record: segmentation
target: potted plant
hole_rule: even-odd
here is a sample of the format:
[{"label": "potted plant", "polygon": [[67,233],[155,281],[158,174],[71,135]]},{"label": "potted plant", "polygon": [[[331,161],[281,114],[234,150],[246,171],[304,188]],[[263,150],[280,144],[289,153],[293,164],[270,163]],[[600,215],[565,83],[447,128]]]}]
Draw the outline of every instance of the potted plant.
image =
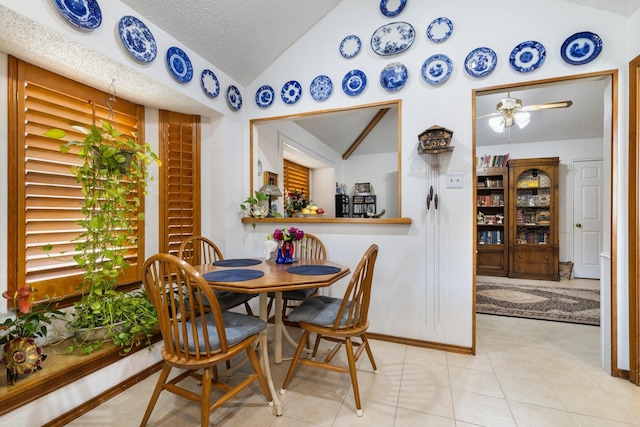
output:
[{"label": "potted plant", "polygon": [[249,196],[240,206],[244,214],[247,216],[258,218],[263,218],[267,216],[269,212],[269,207],[265,206],[265,202],[268,202],[269,196],[259,191],[255,191],[253,196]]},{"label": "potted plant", "polygon": [[[123,347],[125,354],[144,339],[148,345],[157,325],[157,317],[151,303],[143,292],[122,293],[115,290],[119,277],[129,265],[127,254],[130,247],[136,244],[139,221],[144,221],[144,213],[137,213],[149,179],[147,166],[154,161],[161,165],[157,155],[152,152],[148,143],[138,143],[134,137],[122,134],[107,121],[102,121],[101,129],[94,123],[90,132],[80,141],[71,141],[61,145],[61,152],[65,153],[75,149],[82,164],[71,167],[84,197],[80,205],[84,218],[76,222],[84,231],[76,238],[74,260],[83,271],[80,301],[74,304],[75,309],[70,326],[78,332],[76,343],[70,350],[79,347],[89,353],[108,339]],[[57,128],[44,133],[48,137],[65,138],[65,132]],[[105,328],[103,335],[87,334],[85,329]],[[44,250],[51,250],[51,245],[47,245]]]}]

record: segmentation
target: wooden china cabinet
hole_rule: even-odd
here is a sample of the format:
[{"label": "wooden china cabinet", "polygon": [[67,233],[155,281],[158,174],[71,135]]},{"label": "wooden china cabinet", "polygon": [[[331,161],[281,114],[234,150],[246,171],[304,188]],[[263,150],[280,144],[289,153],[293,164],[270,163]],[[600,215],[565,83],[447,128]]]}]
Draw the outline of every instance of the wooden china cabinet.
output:
[{"label": "wooden china cabinet", "polygon": [[509,159],[509,196],[510,200],[509,215],[509,277],[559,281],[559,275],[558,200],[558,177],[559,158]]},{"label": "wooden china cabinet", "polygon": [[509,203],[508,180],[508,167],[485,167],[476,169],[477,181],[476,193],[477,197],[476,218],[476,228],[477,232],[476,241],[477,254],[476,259],[476,274],[491,276],[508,276],[508,217]]}]

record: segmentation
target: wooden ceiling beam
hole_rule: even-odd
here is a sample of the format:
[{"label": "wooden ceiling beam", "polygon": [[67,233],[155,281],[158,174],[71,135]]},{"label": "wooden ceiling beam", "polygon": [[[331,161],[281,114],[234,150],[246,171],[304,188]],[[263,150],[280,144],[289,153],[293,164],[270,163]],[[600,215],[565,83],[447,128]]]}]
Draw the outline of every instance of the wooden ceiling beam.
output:
[{"label": "wooden ceiling beam", "polygon": [[389,110],[391,108],[384,108],[379,110],[377,114],[376,114],[365,128],[351,145],[345,152],[342,156],[343,160],[347,160],[350,156],[374,128],[377,124]]}]

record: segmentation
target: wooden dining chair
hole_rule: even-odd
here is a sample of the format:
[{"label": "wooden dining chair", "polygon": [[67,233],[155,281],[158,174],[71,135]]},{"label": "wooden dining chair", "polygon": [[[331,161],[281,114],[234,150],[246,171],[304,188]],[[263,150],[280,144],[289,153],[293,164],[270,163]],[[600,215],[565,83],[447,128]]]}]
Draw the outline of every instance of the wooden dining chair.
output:
[{"label": "wooden dining chair", "polygon": [[[350,373],[356,407],[357,415],[362,417],[362,411],[356,372],[356,362],[365,349],[374,371],[377,375],[377,369],[366,333],[369,325],[368,314],[374,268],[378,252],[378,246],[374,244],[370,246],[361,259],[352,276],[343,298],[335,298],[324,296],[315,296],[303,302],[289,314],[290,321],[298,322],[303,331],[280,393],[284,394],[293,377],[294,372],[298,364],[306,365],[338,372]],[[322,339],[337,343],[322,362],[314,360],[320,343]],[[301,356],[310,333],[316,333],[316,340],[311,359],[302,359]],[[348,362],[348,368],[330,363],[344,343]],[[351,341],[358,337],[361,341]]]},{"label": "wooden dining chair", "polygon": [[[302,261],[305,259],[326,259],[326,250],[324,245],[320,239],[314,235],[306,232],[302,240],[294,242],[294,257],[298,258]],[[291,323],[288,319],[287,313],[291,310],[297,307],[299,303],[317,294],[318,288],[311,288],[309,289],[302,289],[282,292],[282,298],[283,302],[282,307],[282,318],[285,323]],[[269,300],[267,313],[271,313],[271,309],[276,295],[272,292],[268,294]]]},{"label": "wooden dining chair", "polygon": [[[156,254],[149,258],[143,265],[143,285],[158,314],[159,324],[164,345],[161,352],[164,364],[141,424],[146,425],[161,392],[165,390],[192,401],[201,402],[201,426],[208,426],[210,413],[222,405],[257,379],[271,407],[273,400],[254,347],[258,334],[266,328],[266,322],[253,316],[222,310],[214,293],[209,285],[195,269],[186,262],[171,254]],[[216,366],[245,351],[254,371],[233,386],[219,381]],[[188,388],[178,385],[188,377],[192,377],[201,383],[201,393],[195,393],[192,386]],[[212,386],[222,390],[223,394],[211,403]],[[184,372],[169,380],[169,374],[174,367]]]},{"label": "wooden dining chair", "polygon": [[[183,241],[179,248],[178,257],[184,260],[192,266],[211,263],[224,259],[221,251],[210,239],[200,236],[191,236]],[[250,305],[249,301],[257,296],[257,294],[251,294],[214,290],[222,310],[227,310],[238,306],[243,305],[248,315],[254,315]]]}]

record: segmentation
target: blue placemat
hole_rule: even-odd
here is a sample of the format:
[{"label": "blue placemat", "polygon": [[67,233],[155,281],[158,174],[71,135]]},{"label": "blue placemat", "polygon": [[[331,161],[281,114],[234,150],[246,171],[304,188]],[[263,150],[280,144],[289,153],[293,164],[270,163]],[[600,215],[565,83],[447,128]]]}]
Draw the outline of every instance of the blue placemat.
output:
[{"label": "blue placemat", "polygon": [[232,282],[249,280],[261,277],[264,275],[264,272],[258,270],[248,269],[233,269],[229,270],[226,270],[210,272],[203,274],[203,278],[208,281],[223,282]]},{"label": "blue placemat", "polygon": [[287,268],[286,271],[293,274],[308,275],[319,275],[334,274],[340,272],[340,268],[332,266],[320,265],[301,265]]},{"label": "blue placemat", "polygon": [[212,264],[218,266],[231,267],[239,267],[256,265],[261,263],[261,260],[253,259],[228,259],[216,261]]}]

